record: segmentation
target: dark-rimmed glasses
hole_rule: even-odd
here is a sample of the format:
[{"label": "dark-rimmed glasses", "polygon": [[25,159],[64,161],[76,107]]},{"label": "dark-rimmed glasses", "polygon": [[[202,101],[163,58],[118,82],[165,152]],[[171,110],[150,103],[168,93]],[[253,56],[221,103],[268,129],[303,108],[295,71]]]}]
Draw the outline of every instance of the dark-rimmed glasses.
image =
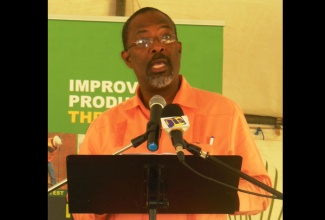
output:
[{"label": "dark-rimmed glasses", "polygon": [[[155,38],[149,37],[144,37],[139,39],[129,46],[125,51],[129,50],[131,47],[136,46],[140,48],[147,48],[152,45],[153,45]],[[177,41],[178,40],[176,35],[174,34],[165,34],[157,38],[161,44],[169,44]]]}]

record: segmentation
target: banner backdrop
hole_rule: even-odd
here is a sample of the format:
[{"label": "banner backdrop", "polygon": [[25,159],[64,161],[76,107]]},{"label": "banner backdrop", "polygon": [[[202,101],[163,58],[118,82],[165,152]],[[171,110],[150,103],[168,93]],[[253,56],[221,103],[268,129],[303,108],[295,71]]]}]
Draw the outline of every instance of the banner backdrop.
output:
[{"label": "banner backdrop", "polygon": [[[48,134],[50,138],[58,134],[62,140],[62,145],[52,161],[55,169],[57,183],[66,179],[66,156],[70,154],[76,154],[89,125],[102,112],[120,103],[134,95],[137,84],[136,77],[132,70],[128,68],[121,58],[120,54],[123,49],[122,42],[122,22],[101,21],[65,20],[48,19]],[[187,24],[176,22],[178,39],[183,44],[181,67],[180,73],[184,75],[191,85],[200,88],[219,93],[222,93],[222,68],[223,46],[223,25]],[[68,204],[66,200],[67,188],[66,184],[48,195],[48,220],[72,219],[68,209]]]}]

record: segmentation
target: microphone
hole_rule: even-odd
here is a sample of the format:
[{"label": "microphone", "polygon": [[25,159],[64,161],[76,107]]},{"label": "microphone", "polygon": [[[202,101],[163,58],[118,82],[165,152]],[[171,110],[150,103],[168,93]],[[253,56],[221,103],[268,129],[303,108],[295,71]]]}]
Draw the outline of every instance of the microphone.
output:
[{"label": "microphone", "polygon": [[168,133],[171,138],[173,146],[175,147],[177,155],[180,161],[183,162],[184,160],[184,154],[183,150],[186,145],[186,144],[183,138],[183,133],[188,129],[190,125],[187,116],[184,116],[184,114],[181,108],[176,104],[169,104],[162,110],[161,117],[162,115],[161,122],[162,128]]},{"label": "microphone", "polygon": [[147,124],[147,132],[146,130],[147,138],[147,146],[148,150],[152,151],[156,151],[158,148],[159,138],[161,134],[161,128],[160,130],[161,124],[160,120],[162,109],[166,106],[166,102],[165,100],[162,96],[158,95],[154,95],[149,101],[150,113],[150,119],[148,123]]}]

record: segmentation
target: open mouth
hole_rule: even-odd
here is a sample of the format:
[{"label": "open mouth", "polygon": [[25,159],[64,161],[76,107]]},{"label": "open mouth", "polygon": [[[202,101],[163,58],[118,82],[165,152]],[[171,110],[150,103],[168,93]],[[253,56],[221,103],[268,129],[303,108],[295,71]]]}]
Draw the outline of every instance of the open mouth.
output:
[{"label": "open mouth", "polygon": [[155,73],[162,72],[166,71],[168,69],[169,65],[167,60],[163,59],[156,59],[152,61],[150,65],[150,70]]}]

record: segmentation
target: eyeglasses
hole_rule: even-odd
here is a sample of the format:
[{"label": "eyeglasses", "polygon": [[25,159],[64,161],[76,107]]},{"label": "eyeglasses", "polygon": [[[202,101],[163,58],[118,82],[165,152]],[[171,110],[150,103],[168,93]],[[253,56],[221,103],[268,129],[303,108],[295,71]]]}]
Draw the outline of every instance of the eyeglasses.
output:
[{"label": "eyeglasses", "polygon": [[[143,37],[145,38],[141,38],[136,41],[130,46],[126,49],[126,51],[130,49],[131,47],[136,46],[140,48],[147,48],[152,45],[153,45],[154,41],[155,38],[147,38]],[[176,35],[174,34],[165,34],[157,38],[161,44],[169,44],[177,41],[178,40]]]}]

